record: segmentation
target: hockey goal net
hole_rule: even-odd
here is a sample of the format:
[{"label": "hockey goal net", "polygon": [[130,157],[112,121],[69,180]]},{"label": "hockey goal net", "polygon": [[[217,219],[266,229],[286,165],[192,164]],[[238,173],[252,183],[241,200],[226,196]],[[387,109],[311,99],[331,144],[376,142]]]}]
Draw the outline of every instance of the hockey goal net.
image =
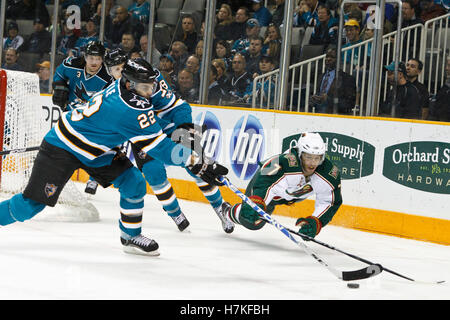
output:
[{"label": "hockey goal net", "polygon": [[[39,146],[49,127],[45,124],[44,113],[39,103],[39,79],[37,74],[4,70],[0,69],[0,151],[16,150]],[[35,217],[40,220],[63,221],[74,222],[99,221],[99,214],[96,208],[88,201],[88,197],[81,193],[73,181],[69,180],[62,192],[55,207],[47,207]],[[0,156],[0,198],[8,198],[23,191],[29,179],[37,151],[22,152],[18,151]]]}]

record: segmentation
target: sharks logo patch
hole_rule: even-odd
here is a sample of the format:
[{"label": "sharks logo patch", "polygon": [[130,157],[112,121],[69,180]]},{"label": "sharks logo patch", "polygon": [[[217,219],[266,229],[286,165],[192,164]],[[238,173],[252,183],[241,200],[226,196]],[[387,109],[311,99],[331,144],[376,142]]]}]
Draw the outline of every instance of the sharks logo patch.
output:
[{"label": "sharks logo patch", "polygon": [[56,193],[58,187],[53,184],[50,184],[48,182],[45,186],[45,190],[44,190],[46,195],[48,198],[52,196]]},{"label": "sharks logo patch", "polygon": [[133,94],[132,98],[128,101],[133,107],[140,109],[148,109],[150,106],[150,102],[146,99]]},{"label": "sharks logo patch", "polygon": [[74,93],[76,97],[82,101],[88,101],[95,92],[96,91],[87,91],[86,88],[82,82],[78,85],[78,83],[75,87],[75,89]]}]

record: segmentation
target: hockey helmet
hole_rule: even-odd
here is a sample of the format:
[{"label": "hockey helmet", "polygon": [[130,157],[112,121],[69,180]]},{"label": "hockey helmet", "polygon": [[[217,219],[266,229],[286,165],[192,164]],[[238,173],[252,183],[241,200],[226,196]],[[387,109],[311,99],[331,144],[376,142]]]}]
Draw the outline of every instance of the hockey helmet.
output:
[{"label": "hockey helmet", "polygon": [[105,58],[105,62],[108,67],[110,67],[118,65],[127,61],[128,60],[128,56],[126,52],[122,49],[121,48],[117,48],[106,53]]},{"label": "hockey helmet", "polygon": [[101,42],[99,41],[91,41],[86,45],[85,52],[85,56],[89,55],[105,57],[105,48]]},{"label": "hockey helmet", "polygon": [[315,155],[321,155],[322,157],[320,163],[324,162],[326,150],[326,146],[321,136],[317,133],[309,132],[305,132],[307,133],[302,133],[300,137],[297,142],[297,146],[299,157],[304,153]]},{"label": "hockey helmet", "polygon": [[131,60],[127,60],[123,68],[122,73],[122,79],[123,79],[132,83],[153,83],[158,75],[158,72],[153,68],[149,62],[142,58],[138,58]]}]

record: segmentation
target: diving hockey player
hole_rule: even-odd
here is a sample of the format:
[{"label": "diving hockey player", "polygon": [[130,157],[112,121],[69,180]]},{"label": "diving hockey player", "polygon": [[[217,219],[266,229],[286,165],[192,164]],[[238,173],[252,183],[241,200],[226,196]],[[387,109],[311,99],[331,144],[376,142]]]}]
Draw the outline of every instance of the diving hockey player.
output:
[{"label": "diving hockey player", "polygon": [[155,118],[155,114],[150,100],[157,75],[149,63],[142,59],[128,60],[122,72],[122,78],[96,94],[83,106],[64,113],[56,126],[47,133],[43,140],[34,164],[30,179],[24,191],[0,203],[0,225],[4,226],[19,221],[25,221],[32,218],[47,206],[54,206],[63,188],[76,169],[82,168],[105,188],[113,184],[120,192],[120,216],[119,224],[121,231],[120,239],[125,252],[150,255],[159,254],[156,241],[141,234],[141,227],[146,185],[141,173],[126,157],[118,155],[111,149],[127,141],[133,142],[143,151],[167,164],[186,167],[194,174],[211,184],[221,184],[215,179],[220,175],[226,175],[229,171],[219,164],[207,159],[180,144],[176,144],[163,133]]},{"label": "diving hockey player", "polygon": [[[168,180],[164,163],[140,151],[135,144],[131,144],[132,149],[135,161],[138,167],[144,174],[147,181],[154,192],[157,198],[161,203],[164,211],[173,219],[180,231],[184,230],[189,226],[189,222],[181,210],[178,201],[171,184]],[[159,71],[155,69],[157,74],[154,92],[151,97],[151,101],[157,115],[157,119],[165,134],[170,137],[176,129],[191,131],[195,131],[195,127],[192,123],[192,111],[190,105],[182,99],[177,98]],[[192,174],[187,170],[190,175],[194,177],[196,183],[217,214],[221,221],[223,230],[227,233],[233,232],[235,224],[222,213],[222,207],[223,199],[218,187],[210,184]],[[115,49],[106,54],[105,61],[110,73],[117,79],[121,76],[121,70],[123,65],[127,59],[127,54],[119,49]],[[176,136],[178,132],[173,135]]]},{"label": "diving hockey player", "polygon": [[[303,133],[297,142],[297,146],[293,147],[283,154],[276,155],[264,161],[249,183],[245,193],[251,200],[270,215],[277,205],[288,205],[302,201],[315,194],[315,209],[311,216],[300,218],[295,222],[300,228],[299,232],[310,237],[315,237],[325,225],[329,223],[342,203],[340,173],[338,168],[329,160],[325,157],[326,147],[319,133]],[[265,223],[260,217],[258,213],[245,203],[236,204],[232,206],[225,202],[222,207],[232,220],[250,230],[257,230],[262,228]]]}]

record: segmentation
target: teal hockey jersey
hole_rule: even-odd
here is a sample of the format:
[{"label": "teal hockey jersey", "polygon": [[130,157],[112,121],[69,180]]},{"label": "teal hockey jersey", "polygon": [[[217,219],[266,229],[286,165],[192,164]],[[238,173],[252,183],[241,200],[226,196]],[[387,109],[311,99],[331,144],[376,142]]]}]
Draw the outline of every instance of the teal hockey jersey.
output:
[{"label": "teal hockey jersey", "polygon": [[191,154],[190,150],[171,141],[163,131],[156,116],[152,103],[153,99],[149,100],[125,89],[118,79],[107,88],[93,95],[87,103],[78,105],[75,109],[64,113],[55,127],[50,130],[44,138],[49,143],[64,149],[72,153],[85,165],[93,167],[98,167],[110,164],[115,154],[111,149],[127,141],[131,142],[152,157],[170,165],[182,166]]}]

